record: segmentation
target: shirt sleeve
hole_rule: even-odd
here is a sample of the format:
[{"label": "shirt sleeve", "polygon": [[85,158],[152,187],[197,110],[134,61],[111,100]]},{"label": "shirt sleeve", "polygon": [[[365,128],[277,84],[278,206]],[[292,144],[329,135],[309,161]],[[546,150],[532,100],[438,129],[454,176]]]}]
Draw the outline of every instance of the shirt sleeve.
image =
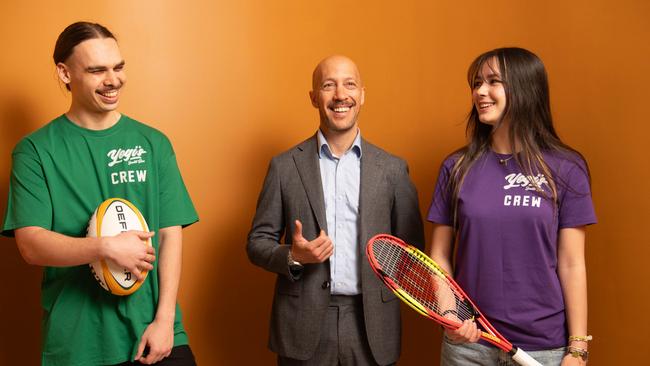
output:
[{"label": "shirt sleeve", "polygon": [[175,154],[172,146],[166,136],[161,143],[162,159],[160,163],[160,174],[158,178],[159,182],[160,192],[159,203],[160,201],[160,228],[180,225],[184,227],[198,221],[198,216],[185,185],[179,170]]},{"label": "shirt sleeve", "polygon": [[559,228],[576,227],[593,224],[597,222],[592,200],[589,179],[586,167],[581,164],[574,164],[570,169],[565,179],[558,182],[562,191],[560,198],[558,216]]},{"label": "shirt sleeve", "polygon": [[427,220],[435,223],[452,226],[453,222],[450,211],[451,203],[451,196],[448,185],[452,164],[448,158],[442,165],[439,172],[432,200],[428,211]]},{"label": "shirt sleeve", "polygon": [[24,139],[17,145],[12,154],[12,166],[7,206],[1,235],[13,236],[14,229],[30,226],[38,226],[50,230],[52,226],[52,204],[51,197],[41,160],[34,146],[28,139]]}]

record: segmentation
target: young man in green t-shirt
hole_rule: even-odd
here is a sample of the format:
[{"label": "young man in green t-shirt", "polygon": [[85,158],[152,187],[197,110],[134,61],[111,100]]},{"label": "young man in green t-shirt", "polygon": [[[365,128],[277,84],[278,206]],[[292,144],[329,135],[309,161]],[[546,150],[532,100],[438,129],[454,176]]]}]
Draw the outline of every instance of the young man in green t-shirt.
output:
[{"label": "young man in green t-shirt", "polygon": [[[113,34],[100,24],[80,22],[68,26],[58,38],[54,52],[54,59],[59,77],[71,94],[72,100],[68,111],[20,141],[14,149],[8,204],[2,231],[2,235],[15,236],[20,253],[29,264],[45,266],[42,285],[43,327],[42,365],[105,365],[124,364],[195,365],[176,301],[181,269],[182,227],[195,223],[198,218],[178,169],[173,148],[164,134],[117,112],[119,97],[126,81],[124,62]],[[151,232],[129,231],[113,237],[91,238],[85,236],[89,218],[100,203],[113,196],[130,200],[144,215]],[[92,275],[88,264],[102,259],[110,259],[130,271],[139,279],[143,278],[142,271],[149,271],[148,277],[136,292],[128,296],[116,296],[102,289]],[[150,237],[154,247],[142,244]]]}]

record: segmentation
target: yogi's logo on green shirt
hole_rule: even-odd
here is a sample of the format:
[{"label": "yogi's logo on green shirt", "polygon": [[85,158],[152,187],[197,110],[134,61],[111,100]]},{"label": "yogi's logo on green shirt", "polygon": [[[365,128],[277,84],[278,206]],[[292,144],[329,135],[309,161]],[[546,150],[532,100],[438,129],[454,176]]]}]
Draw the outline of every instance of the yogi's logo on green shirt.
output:
[{"label": "yogi's logo on green shirt", "polygon": [[143,163],[145,162],[141,155],[148,153],[140,146],[138,145],[133,148],[121,149],[123,148],[114,149],[109,151],[107,155],[111,160],[108,164],[108,167],[112,167],[117,164],[123,162],[127,162],[129,165]]},{"label": "yogi's logo on green shirt", "polygon": [[[112,167],[120,163],[125,163],[129,165],[146,163],[142,156],[147,153],[140,145],[134,146],[136,147],[123,149],[124,148],[113,149],[108,152],[107,156],[110,160],[107,167]],[[126,170],[117,172],[113,172],[110,174],[111,182],[113,185],[125,183],[141,183],[146,181],[147,169],[143,170]]]}]

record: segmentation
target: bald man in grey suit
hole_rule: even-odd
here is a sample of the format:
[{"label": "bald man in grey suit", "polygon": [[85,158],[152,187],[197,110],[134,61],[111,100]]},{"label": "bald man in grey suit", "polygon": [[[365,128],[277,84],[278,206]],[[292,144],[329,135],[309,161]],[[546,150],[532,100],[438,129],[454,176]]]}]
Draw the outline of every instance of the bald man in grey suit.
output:
[{"label": "bald man in grey suit", "polygon": [[319,63],[313,74],[313,86],[310,96],[312,105],[320,111],[320,127],[314,136],[272,159],[258,202],[256,214],[248,237],[247,252],[252,263],[277,274],[271,318],[269,348],[278,355],[278,365],[388,365],[396,363],[399,357],[401,329],[400,302],[374,275],[366,259],[365,245],[370,238],[379,233],[390,233],[422,249],[424,244],[423,231],[416,190],[409,177],[407,163],[362,139],[357,123],[359,112],[364,102],[365,92],[357,66],[348,57],[330,56]]}]

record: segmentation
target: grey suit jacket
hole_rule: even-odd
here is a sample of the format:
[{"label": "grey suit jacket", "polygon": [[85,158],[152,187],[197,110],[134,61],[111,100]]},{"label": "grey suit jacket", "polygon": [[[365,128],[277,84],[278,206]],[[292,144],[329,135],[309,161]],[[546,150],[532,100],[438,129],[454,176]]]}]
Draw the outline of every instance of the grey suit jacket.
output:
[{"label": "grey suit jacket", "polygon": [[[299,219],[303,225],[303,236],[310,241],[318,236],[321,229],[327,231],[327,226],[320,172],[317,140],[316,135],[272,159],[257,204],[257,209],[248,238],[247,253],[252,263],[277,274],[271,318],[269,348],[281,356],[303,360],[311,358],[317,348],[321,328],[330,298],[330,274],[329,259],[323,263],[305,265],[302,276],[295,281],[289,273],[287,258],[291,243],[295,220]],[[373,356],[380,365],[396,362],[400,353],[401,325],[398,300],[376,277],[368,263],[365,248],[367,241],[379,232],[392,234],[421,249],[424,247],[424,236],[416,190],[409,177],[406,163],[362,139],[361,175],[359,213],[359,252],[361,260],[361,283],[366,333]]]}]

